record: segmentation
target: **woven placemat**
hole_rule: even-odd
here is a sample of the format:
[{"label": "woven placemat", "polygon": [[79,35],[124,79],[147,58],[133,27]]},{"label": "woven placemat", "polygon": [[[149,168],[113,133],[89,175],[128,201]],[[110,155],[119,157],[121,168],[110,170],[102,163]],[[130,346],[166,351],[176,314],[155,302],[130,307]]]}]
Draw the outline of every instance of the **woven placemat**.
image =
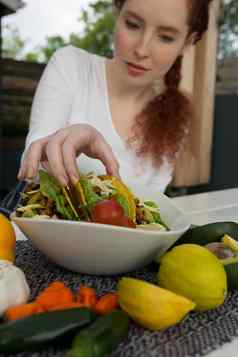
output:
[{"label": "woven placemat", "polygon": [[[202,313],[192,312],[179,324],[160,332],[151,332],[131,323],[128,338],[110,355],[114,357],[196,357],[203,356],[216,349],[238,336],[238,293],[234,292],[229,294],[224,304],[219,308]],[[62,280],[75,291],[81,283],[96,288],[98,296],[110,291],[115,291],[118,280],[122,276],[93,276],[82,274],[72,272],[58,266],[52,262],[28,241],[18,241],[17,246],[16,265],[20,267],[24,272],[31,289],[31,300],[45,287],[52,281],[57,280]],[[33,353],[20,353],[13,355],[19,357],[60,357],[67,356],[67,351],[50,348],[41,352]],[[155,264],[151,264],[145,268],[130,274],[122,274],[153,282],[155,282],[155,276],[157,267]],[[7,356],[2,354],[0,356]]]}]

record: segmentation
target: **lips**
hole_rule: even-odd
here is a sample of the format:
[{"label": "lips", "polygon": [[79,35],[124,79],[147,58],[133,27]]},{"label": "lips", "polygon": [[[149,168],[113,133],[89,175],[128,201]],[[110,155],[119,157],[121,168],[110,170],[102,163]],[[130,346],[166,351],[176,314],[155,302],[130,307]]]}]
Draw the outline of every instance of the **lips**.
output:
[{"label": "lips", "polygon": [[134,68],[139,70],[148,71],[149,69],[144,67],[137,64],[135,64],[131,62],[128,62],[126,63],[132,67],[134,67]]}]

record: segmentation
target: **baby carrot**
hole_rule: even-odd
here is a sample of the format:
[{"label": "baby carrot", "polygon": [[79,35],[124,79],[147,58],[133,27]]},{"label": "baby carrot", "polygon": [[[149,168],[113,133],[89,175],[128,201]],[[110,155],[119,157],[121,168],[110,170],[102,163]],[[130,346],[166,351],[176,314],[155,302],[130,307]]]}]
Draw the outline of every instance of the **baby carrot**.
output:
[{"label": "baby carrot", "polygon": [[9,321],[11,321],[26,317],[34,314],[39,313],[44,311],[42,307],[36,303],[34,302],[30,303],[28,303],[10,307],[5,311],[4,318]]},{"label": "baby carrot", "polygon": [[110,313],[110,312],[118,307],[118,297],[116,293],[107,293],[98,299],[98,300],[94,306],[93,309],[96,313],[103,315]]},{"label": "baby carrot", "polygon": [[51,310],[54,306],[59,305],[66,303],[71,303],[74,301],[74,297],[73,293],[70,288],[69,288],[65,285],[58,282],[57,281],[57,285],[56,282],[51,284],[40,293],[36,298],[36,303],[42,306],[45,311],[47,311]]},{"label": "baby carrot", "polygon": [[83,304],[83,306],[87,307],[89,308],[94,306],[97,300],[96,294],[96,290],[94,288],[88,287],[84,285],[81,285],[78,291],[77,297],[77,301]]}]

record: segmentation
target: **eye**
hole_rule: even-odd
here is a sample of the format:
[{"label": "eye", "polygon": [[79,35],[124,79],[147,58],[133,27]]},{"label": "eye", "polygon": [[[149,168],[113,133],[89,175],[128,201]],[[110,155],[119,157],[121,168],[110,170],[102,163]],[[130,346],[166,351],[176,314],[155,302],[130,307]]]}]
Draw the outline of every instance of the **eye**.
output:
[{"label": "eye", "polygon": [[125,20],[125,25],[126,23],[127,28],[132,29],[134,30],[139,28],[140,26],[137,22],[130,20],[126,19],[128,20]]},{"label": "eye", "polygon": [[167,43],[171,43],[175,41],[175,38],[168,35],[159,35],[159,38],[163,41],[161,42]]}]

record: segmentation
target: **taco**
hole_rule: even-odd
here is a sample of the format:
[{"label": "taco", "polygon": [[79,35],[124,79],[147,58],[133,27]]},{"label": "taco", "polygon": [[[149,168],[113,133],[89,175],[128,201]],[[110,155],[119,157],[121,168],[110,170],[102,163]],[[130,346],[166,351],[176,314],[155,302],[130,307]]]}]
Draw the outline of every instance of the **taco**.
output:
[{"label": "taco", "polygon": [[80,213],[75,202],[73,203],[71,192],[66,188],[61,187],[57,182],[56,179],[43,170],[39,170],[39,184],[31,184],[27,187],[26,191],[21,194],[21,198],[20,207],[17,207],[16,211],[16,215],[19,216],[31,218],[37,217],[44,218],[58,218],[72,220],[80,220]]},{"label": "taco", "polygon": [[57,182],[55,178],[46,172],[41,170],[39,173],[39,184],[30,184],[22,195],[20,204],[16,211],[17,216],[33,218],[49,218],[87,221],[125,226],[133,228],[167,230],[168,228],[161,218],[159,208],[153,201],[143,201],[136,197],[126,185],[119,179],[113,176],[103,175],[98,176],[94,173],[89,173],[85,175],[79,174],[79,180],[74,187],[71,183],[66,187],[61,187]]},{"label": "taco", "polygon": [[80,192],[81,197],[80,202],[88,208],[89,217],[94,206],[101,201],[115,199],[123,209],[125,214],[137,227],[143,229],[162,230],[168,230],[168,228],[161,218],[159,207],[152,201],[143,201],[137,198],[132,192],[129,187],[116,177],[107,175],[100,175],[98,176],[94,173],[90,173],[86,175],[81,175],[77,185],[76,185],[78,193]]}]

